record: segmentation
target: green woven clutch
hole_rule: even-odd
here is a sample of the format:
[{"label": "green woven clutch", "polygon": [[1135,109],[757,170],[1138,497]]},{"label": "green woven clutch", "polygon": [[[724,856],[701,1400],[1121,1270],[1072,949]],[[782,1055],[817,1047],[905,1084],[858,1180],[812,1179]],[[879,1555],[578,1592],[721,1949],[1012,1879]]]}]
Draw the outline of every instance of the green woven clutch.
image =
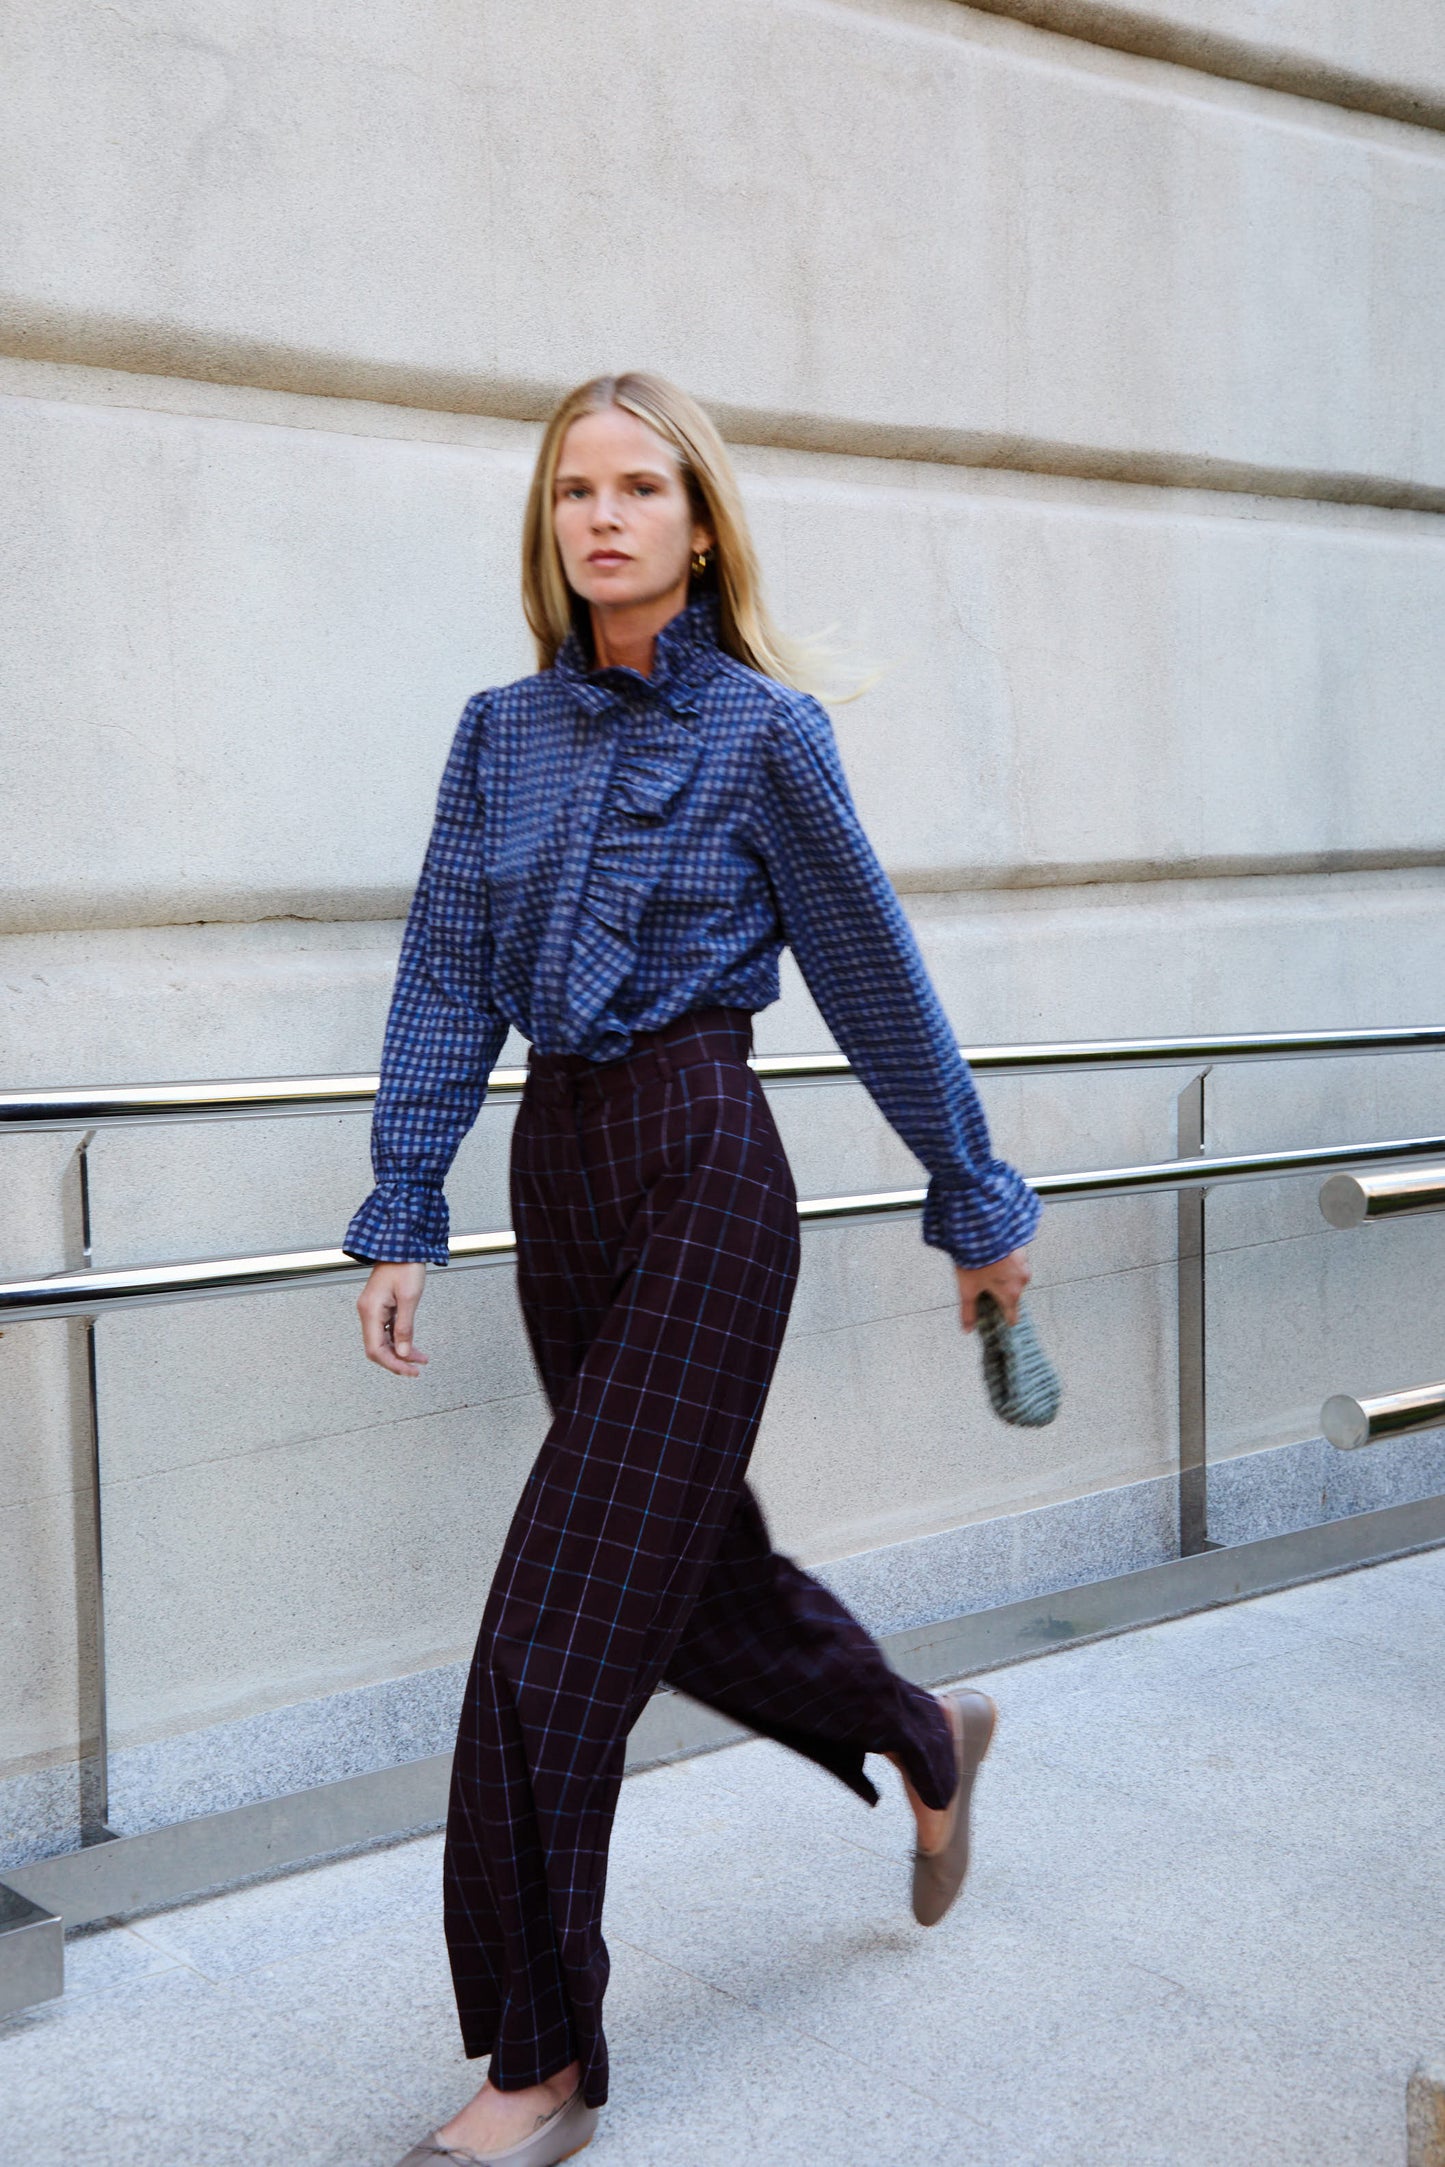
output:
[{"label": "green woven clutch", "polygon": [[1009,1326],[993,1297],[986,1293],[979,1296],[977,1311],[985,1381],[992,1409],[1001,1420],[1017,1426],[1042,1427],[1054,1421],[1062,1399],[1062,1385],[1038,1338],[1026,1306],[1020,1302],[1017,1325]]}]

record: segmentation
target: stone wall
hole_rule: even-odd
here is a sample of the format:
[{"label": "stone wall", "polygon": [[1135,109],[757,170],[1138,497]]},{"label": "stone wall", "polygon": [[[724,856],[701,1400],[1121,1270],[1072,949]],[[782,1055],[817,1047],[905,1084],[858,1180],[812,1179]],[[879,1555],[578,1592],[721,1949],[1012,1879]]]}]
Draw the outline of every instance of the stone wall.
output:
[{"label": "stone wall", "polygon": [[[398,932],[451,727],[469,692],[531,666],[515,590],[519,511],[538,421],[566,384],[607,366],[656,366],[708,399],[732,436],[780,617],[799,632],[831,626],[878,685],[836,718],[853,786],[966,1042],[1438,1021],[1445,943],[1440,732],[1445,715],[1444,44],[1428,0],[1076,0],[971,9],[946,0],[528,0],[384,0],[380,3],[16,0],[0,24],[11,124],[0,141],[0,1084],[48,1084],[366,1069],[375,1063]],[[433,1277],[425,1379],[404,1387],[361,1362],[348,1289],[152,1312],[99,1327],[116,1819],[131,1824],[444,1743],[449,1692],[542,1417],[505,1272]],[[1067,1374],[1066,1413],[1041,1436],[990,1421],[943,1264],[907,1225],[815,1232],[757,1467],[781,1540],[835,1569],[879,1620],[961,1600],[959,1530],[1030,1514],[1031,1574],[1114,1569],[1164,1553],[1174,1438],[1172,1208],[1167,1201],[1059,1208],[1038,1242],[1038,1314]],[[1318,1475],[1317,1409],[1328,1392],[1419,1382],[1441,1370],[1439,1228],[1331,1235],[1299,1182],[1220,1194],[1211,1205],[1212,1451],[1255,1458],[1243,1529],[1359,1505]],[[16,1802],[9,1851],[67,1840],[77,1680],[77,1333],[51,1324],[0,1336],[0,1510],[10,1575],[0,1622],[0,1769]],[[104,1135],[93,1152],[98,1263],[333,1244],[367,1183],[364,1122],[332,1119]],[[1444,1129],[1438,1060],[1222,1072],[1212,1080],[1211,1144],[1238,1149]],[[1032,1172],[1171,1155],[1177,1074],[990,1088],[1000,1146]],[[913,1163],[858,1093],[835,1088],[777,1097],[803,1194],[911,1182]],[[56,1270],[75,1257],[72,1143],[5,1144],[5,1269]],[[464,1149],[451,1189],[459,1228],[505,1224],[506,1111],[491,1108]],[[794,975],[758,1033],[767,1052],[828,1043]],[[1380,1496],[1437,1487],[1433,1445],[1377,1461]]]}]

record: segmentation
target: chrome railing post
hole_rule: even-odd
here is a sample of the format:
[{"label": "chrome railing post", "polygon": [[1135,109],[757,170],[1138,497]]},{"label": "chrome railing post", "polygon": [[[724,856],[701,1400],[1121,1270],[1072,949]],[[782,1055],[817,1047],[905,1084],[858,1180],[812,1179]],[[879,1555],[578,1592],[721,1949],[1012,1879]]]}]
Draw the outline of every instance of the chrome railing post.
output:
[{"label": "chrome railing post", "polygon": [[[1176,1198],[1177,1228],[1179,1540],[1181,1556],[1192,1556],[1213,1547],[1208,1537],[1207,1486],[1206,1247],[1206,1187],[1181,1189]],[[1181,1160],[1205,1155],[1207,1067],[1178,1094],[1176,1109],[1177,1156]]]},{"label": "chrome railing post", "polygon": [[[77,1488],[80,1508],[77,1547],[77,1637],[79,1744],[78,1807],[82,1846],[113,1840],[109,1826],[108,1711],[105,1634],[99,1406],[94,1314],[77,1319],[83,1337],[84,1380],[79,1392],[78,1424],[85,1475]],[[91,1188],[89,1150],[97,1131],[91,1129],[82,1134],[74,1159],[78,1183],[82,1269],[88,1272],[93,1266]]]}]

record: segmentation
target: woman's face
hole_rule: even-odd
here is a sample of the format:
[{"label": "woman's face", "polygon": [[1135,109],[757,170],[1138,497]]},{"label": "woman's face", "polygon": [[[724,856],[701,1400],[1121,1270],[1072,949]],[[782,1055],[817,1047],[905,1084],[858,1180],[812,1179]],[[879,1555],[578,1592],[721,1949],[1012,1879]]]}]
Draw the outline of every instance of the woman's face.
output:
[{"label": "woman's face", "polygon": [[574,592],[600,608],[645,605],[675,595],[680,608],[685,599],[692,555],[713,545],[712,532],[697,522],[674,450],[653,428],[623,409],[607,408],[573,421],[563,438],[554,487],[554,525],[565,576]]}]

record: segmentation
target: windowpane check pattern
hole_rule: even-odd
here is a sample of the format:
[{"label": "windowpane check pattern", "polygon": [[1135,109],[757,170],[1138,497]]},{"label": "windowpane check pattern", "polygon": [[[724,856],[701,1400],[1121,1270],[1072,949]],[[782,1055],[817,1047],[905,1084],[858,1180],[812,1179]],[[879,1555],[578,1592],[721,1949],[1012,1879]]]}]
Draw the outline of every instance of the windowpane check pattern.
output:
[{"label": "windowpane check pattern", "polygon": [[795,1193],[766,1095],[746,1063],[750,1031],[746,1013],[702,1012],[678,1020],[625,1060],[606,1066],[534,1054],[513,1135],[512,1182],[523,1315],[554,1418],[516,1510],[487,1603],[458,1728],[446,1846],[444,1915],[464,2045],[503,2090],[538,2082],[578,2059],[589,2104],[608,2096],[602,2008],[609,1969],[601,1920],[609,1840],[631,1724],[663,1680],[809,1757],[871,1802],[866,1753],[897,1753],[926,1801],[944,1806],[957,1781],[953,1739],[937,1699],[895,1674],[865,1631],[824,1587],[774,1549],[745,1473],[791,1305],[800,1249]]}]

